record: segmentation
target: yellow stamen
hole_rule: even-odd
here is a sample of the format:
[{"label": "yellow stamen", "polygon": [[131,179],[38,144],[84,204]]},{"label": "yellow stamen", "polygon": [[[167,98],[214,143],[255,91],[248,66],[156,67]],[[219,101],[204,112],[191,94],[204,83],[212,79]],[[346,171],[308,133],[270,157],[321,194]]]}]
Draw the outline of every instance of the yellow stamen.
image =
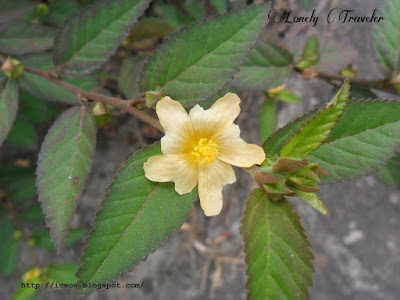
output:
[{"label": "yellow stamen", "polygon": [[201,138],[197,144],[196,144],[191,153],[194,157],[195,161],[196,162],[202,165],[207,165],[205,164],[211,163],[215,161],[216,156],[219,152],[217,148],[217,144],[212,141],[205,138]]}]

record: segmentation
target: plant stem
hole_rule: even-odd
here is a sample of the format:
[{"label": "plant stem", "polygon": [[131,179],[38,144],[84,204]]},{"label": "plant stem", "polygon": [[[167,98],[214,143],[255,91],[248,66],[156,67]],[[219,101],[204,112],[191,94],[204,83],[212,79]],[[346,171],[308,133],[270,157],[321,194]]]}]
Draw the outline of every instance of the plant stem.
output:
[{"label": "plant stem", "polygon": [[[350,83],[360,86],[368,88],[372,88],[377,89],[394,94],[398,95],[397,91],[392,84],[390,78],[380,79],[374,80],[370,80],[355,78],[349,78],[343,75],[320,72],[315,71],[315,77],[326,81],[327,82],[332,84],[332,81],[338,81],[343,82],[347,78],[349,79]],[[294,70],[301,75],[303,72],[295,68]]]},{"label": "plant stem", "polygon": [[24,70],[42,77],[76,95],[93,100],[102,102],[119,108],[128,112],[136,117],[152,126],[162,132],[165,132],[159,121],[148,114],[142,111],[131,105],[129,101],[119,99],[119,98],[112,97],[95,93],[86,91],[80,88],[70,84],[53,76],[48,72],[33,68],[28,66],[24,66]]},{"label": "plant stem", "polygon": [[[80,88],[70,84],[56,77],[57,76],[48,71],[45,71],[27,66],[24,66],[24,70],[30,73],[32,73],[46,79],[51,82],[61,87],[75,95],[96,101],[99,101],[119,108],[126,111],[155,128],[164,133],[164,130],[159,121],[148,114],[131,105],[136,103],[134,102],[128,101],[117,98],[86,91]],[[0,62],[4,62],[6,57],[0,56]]]}]

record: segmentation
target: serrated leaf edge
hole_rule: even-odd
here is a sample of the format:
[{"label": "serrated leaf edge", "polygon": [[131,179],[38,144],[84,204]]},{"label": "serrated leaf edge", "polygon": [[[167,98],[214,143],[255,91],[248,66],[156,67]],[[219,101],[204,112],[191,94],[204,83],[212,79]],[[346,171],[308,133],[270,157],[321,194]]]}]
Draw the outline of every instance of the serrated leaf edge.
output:
[{"label": "serrated leaf edge", "polygon": [[[155,143],[147,145],[139,149],[127,159],[121,165],[115,173],[111,182],[104,197],[100,206],[90,224],[92,228],[89,231],[86,237],[85,242],[85,246],[82,252],[80,259],[79,267],[75,275],[78,279],[78,288],[79,292],[78,292],[80,296],[87,296],[93,292],[93,290],[87,293],[81,293],[79,286],[81,279],[78,275],[81,268],[84,264],[82,259],[88,246],[89,246],[88,241],[91,234],[95,229],[94,223],[100,211],[102,210],[104,202],[110,192],[110,188],[114,181],[116,176],[118,175],[120,171],[125,165],[129,160],[136,156],[139,152],[143,151],[146,147],[150,147],[161,142],[155,142]],[[148,258],[150,254],[154,253],[160,247],[164,246],[165,242],[170,238],[172,234],[179,231],[181,227],[179,227],[168,235],[162,243],[157,246],[150,252],[149,252],[145,258],[139,261],[126,271],[120,272],[118,276],[113,280],[109,282],[112,283],[116,282],[124,272],[132,272],[139,262],[145,262]],[[152,191],[148,196],[152,195],[161,183],[161,181]],[[193,211],[194,203],[197,199],[197,195],[196,198],[193,202],[191,211]],[[147,198],[145,202],[147,202]]]}]

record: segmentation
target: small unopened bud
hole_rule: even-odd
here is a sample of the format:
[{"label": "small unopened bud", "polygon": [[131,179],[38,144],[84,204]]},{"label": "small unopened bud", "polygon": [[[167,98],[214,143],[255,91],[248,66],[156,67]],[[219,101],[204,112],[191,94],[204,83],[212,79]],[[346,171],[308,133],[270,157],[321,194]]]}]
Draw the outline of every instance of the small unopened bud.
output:
[{"label": "small unopened bud", "polygon": [[9,56],[3,64],[0,70],[4,72],[9,78],[17,78],[21,76],[23,74],[24,68],[21,62],[15,59],[11,59]]},{"label": "small unopened bud", "polygon": [[145,93],[145,95],[146,105],[150,108],[154,106],[164,95],[161,93],[161,89],[159,89],[155,91],[149,91]]},{"label": "small unopened bud", "polygon": [[44,3],[39,3],[36,8],[37,14],[40,16],[45,16],[49,14],[50,10],[48,5]]},{"label": "small unopened bud", "polygon": [[16,240],[20,240],[23,236],[23,232],[20,230],[16,230],[13,235],[13,238]]}]

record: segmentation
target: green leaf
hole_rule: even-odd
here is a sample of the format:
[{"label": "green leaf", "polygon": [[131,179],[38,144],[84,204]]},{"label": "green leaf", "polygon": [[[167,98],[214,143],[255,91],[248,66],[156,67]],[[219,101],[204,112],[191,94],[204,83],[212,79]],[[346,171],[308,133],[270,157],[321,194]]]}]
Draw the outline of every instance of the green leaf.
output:
[{"label": "green leaf", "polygon": [[[36,97],[51,101],[62,102],[73,104],[78,104],[77,96],[71,93],[49,81],[32,73],[26,72],[19,78],[20,84],[23,89],[32,95]],[[54,66],[51,61],[51,56],[47,53],[37,55],[33,55],[25,59],[23,64],[43,70],[50,70],[54,68]],[[102,88],[93,76],[89,76],[72,80],[65,80],[71,84],[77,86],[87,91],[99,93],[103,92]]]},{"label": "green leaf", "polygon": [[264,141],[275,131],[277,122],[276,102],[272,99],[267,99],[262,103],[259,115],[259,129],[260,141]]},{"label": "green leaf", "polygon": [[20,95],[20,101],[22,102],[22,106],[21,111],[24,116],[33,122],[38,123],[48,121],[59,115],[60,111],[56,106],[52,104],[47,102],[41,98],[35,97],[21,90]]},{"label": "green leaf", "polygon": [[373,100],[379,98],[370,90],[356,85],[352,85],[350,90],[351,98],[354,99],[360,100],[361,99],[371,99]]},{"label": "green leaf", "polygon": [[311,206],[324,215],[329,216],[329,212],[328,210],[320,199],[316,194],[312,193],[304,192],[290,186],[289,188],[299,197],[302,199]]},{"label": "green leaf", "polygon": [[0,234],[0,245],[4,245],[8,238],[12,237],[13,234],[15,230],[14,225],[12,221],[7,214],[6,210],[1,206],[0,207],[0,229],[1,227]]},{"label": "green leaf", "polygon": [[206,17],[206,13],[202,5],[199,1],[193,0],[185,0],[184,4],[184,8],[189,15],[195,20],[200,20],[205,18]]},{"label": "green leaf", "polygon": [[247,284],[248,292],[247,300],[276,299],[291,299],[302,300],[309,299],[308,287],[313,284],[313,267],[312,262],[313,256],[310,248],[310,244],[305,233],[299,217],[294,207],[285,199],[276,202],[269,200],[261,189],[256,189],[248,196],[240,230],[244,238],[244,249],[246,257],[248,280]]},{"label": "green leaf", "polygon": [[139,73],[142,68],[143,64],[143,57],[130,57],[126,59],[122,64],[119,78],[118,82],[120,90],[122,91],[127,98],[131,99],[135,99],[140,95],[139,88]]},{"label": "green leaf", "polygon": [[[35,246],[49,250],[55,250],[54,244],[51,239],[50,234],[48,230],[43,230],[36,232],[32,237]],[[86,232],[86,230],[82,228],[78,228],[80,229],[71,229],[67,238],[66,239],[65,246],[67,247],[73,244],[79,240]]]},{"label": "green leaf", "polygon": [[398,155],[394,157],[387,161],[387,164],[381,167],[377,175],[381,180],[390,185],[400,187],[400,154],[396,154]]},{"label": "green leaf", "polygon": [[51,48],[52,47],[55,34],[55,30],[53,28],[37,24],[33,24],[29,22],[17,21],[1,28],[0,29],[0,52],[12,55],[22,55],[32,53],[37,53]]},{"label": "green leaf", "polygon": [[294,94],[287,90],[282,90],[277,94],[276,98],[281,101],[291,103],[301,103],[302,101],[303,100],[296,96]]},{"label": "green leaf", "polygon": [[[318,36],[319,42],[319,49],[320,59],[318,65],[313,66],[318,72],[336,73],[340,73],[342,69],[355,62],[359,56],[357,51],[353,47],[351,44],[345,41],[330,37],[329,38],[322,35]],[[302,54],[303,46],[307,37],[303,35],[295,38],[292,38],[285,42],[288,49],[293,56],[295,61],[300,60]]]},{"label": "green leaf", "polygon": [[41,208],[39,204],[37,204],[23,210],[20,212],[20,216],[21,220],[22,220],[29,223],[44,223],[45,219],[45,217],[42,212]]},{"label": "green leaf", "polygon": [[17,166],[5,166],[0,169],[0,189],[4,190],[8,198],[13,201],[18,202],[23,202],[31,200],[36,196],[35,177],[34,169]]},{"label": "green leaf", "polygon": [[377,171],[382,164],[392,157],[395,151],[399,148],[400,132],[400,102],[382,101],[359,101],[354,103],[346,109],[345,114],[324,145],[310,156],[311,162],[321,162],[321,168],[329,174],[323,178],[323,182],[334,182],[352,179],[352,178],[370,174]]},{"label": "green leaf", "polygon": [[[350,101],[343,115],[324,145],[309,156],[311,162],[317,162],[321,163],[321,168],[329,174],[322,179],[323,182],[335,182],[349,180],[353,178],[367,175],[376,172],[380,166],[393,156],[394,152],[398,149],[400,136],[400,102],[383,100],[377,101],[367,100],[369,101]],[[288,139],[298,130],[305,121],[310,119],[318,112],[314,110],[280,129],[265,142],[263,147],[267,154],[271,156],[278,154],[280,150]]]},{"label": "green leaf", "polygon": [[280,152],[285,145],[295,133],[299,130],[302,125],[310,120],[318,113],[318,109],[315,109],[289,123],[285,126],[279,129],[266,140],[262,146],[266,154],[269,156],[279,155]]},{"label": "green leaf", "polygon": [[98,1],[89,7],[83,9],[76,14],[66,20],[61,31],[59,31],[55,39],[53,49],[53,61],[66,76],[71,77],[80,77],[91,73],[100,67],[111,57],[122,41],[128,35],[131,28],[149,5],[149,0],[105,0]]},{"label": "green leaf", "polygon": [[157,50],[145,66],[141,78],[140,84],[141,92],[155,90],[159,86],[164,94],[188,106],[203,100],[217,92],[224,84],[228,82],[237,71],[238,66],[242,64],[249,50],[252,46],[266,23],[268,10],[266,5],[250,6],[243,10],[227,15],[217,17],[191,26],[182,30],[161,46]]},{"label": "green leaf", "polygon": [[62,250],[66,238],[68,234],[69,224],[75,210],[78,201],[83,191],[90,171],[95,149],[96,139],[96,125],[93,115],[84,107],[72,107],[63,113],[56,121],[50,129],[42,145],[39,155],[37,171],[37,179],[36,183],[38,188],[39,201],[46,216],[46,222],[58,252]]},{"label": "green leaf", "polygon": [[58,283],[69,284],[73,284],[77,282],[77,277],[76,279],[75,273],[77,272],[78,266],[73,264],[52,264],[45,268],[44,271],[47,275],[49,279],[53,281]]},{"label": "green leaf", "polygon": [[38,149],[39,143],[39,139],[34,126],[31,121],[30,121],[21,113],[19,113],[8,136],[7,140],[7,144],[15,147],[19,147],[24,148],[28,150],[34,150]]},{"label": "green leaf", "polygon": [[218,13],[222,14],[226,12],[228,8],[226,0],[210,0],[210,3],[215,7],[218,12]]},{"label": "green leaf", "polygon": [[259,41],[257,44],[251,55],[247,58],[246,63],[241,66],[239,71],[235,76],[233,83],[237,87],[248,90],[257,90],[264,91],[277,86],[283,82],[285,78],[289,77],[293,72],[290,66],[293,63],[293,59],[290,53],[285,49],[270,41]]},{"label": "green leaf", "polygon": [[318,37],[316,35],[312,36],[307,40],[303,50],[300,62],[295,66],[302,71],[311,66],[319,63],[320,57],[319,45],[319,41]]},{"label": "green leaf", "polygon": [[[77,274],[80,282],[98,282],[105,283],[115,280],[124,272],[130,269],[136,264],[144,259],[167,239],[169,235],[180,228],[192,209],[193,203],[197,196],[197,189],[185,195],[179,195],[175,192],[173,183],[158,183],[149,181],[145,178],[143,165],[150,157],[161,154],[160,143],[146,147],[138,152],[127,161],[118,172],[94,221],[93,229],[90,233],[82,259],[82,264]],[[81,288],[80,293],[89,294],[94,288]]]},{"label": "green leaf", "polygon": [[386,1],[382,7],[380,16],[384,16],[384,20],[374,24],[373,33],[373,41],[378,63],[382,71],[386,75],[391,75],[395,72],[398,73],[400,64],[399,56],[400,46],[400,41],[399,37],[400,31],[400,19],[398,13],[400,9],[400,1]]},{"label": "green leaf", "polygon": [[43,18],[45,22],[59,26],[61,26],[64,22],[66,18],[75,13],[79,10],[80,7],[76,0],[71,0],[66,1],[62,0],[53,0],[48,3],[48,4],[50,11],[49,15]]},{"label": "green leaf", "polygon": [[15,80],[9,79],[2,80],[0,79],[0,146],[2,145],[12,127],[17,114],[18,106],[18,86]]},{"label": "green leaf", "polygon": [[0,269],[3,275],[7,276],[9,275],[16,269],[19,257],[20,247],[20,241],[15,239],[13,236],[10,236],[5,242],[0,245]]},{"label": "green leaf", "polygon": [[349,92],[350,86],[348,81],[345,81],[345,83],[333,99],[312,119],[303,125],[302,125],[297,134],[294,135],[284,147],[281,151],[281,157],[291,157],[300,159],[307,156],[311,153],[316,150],[324,143],[342,115],[350,94]]}]

